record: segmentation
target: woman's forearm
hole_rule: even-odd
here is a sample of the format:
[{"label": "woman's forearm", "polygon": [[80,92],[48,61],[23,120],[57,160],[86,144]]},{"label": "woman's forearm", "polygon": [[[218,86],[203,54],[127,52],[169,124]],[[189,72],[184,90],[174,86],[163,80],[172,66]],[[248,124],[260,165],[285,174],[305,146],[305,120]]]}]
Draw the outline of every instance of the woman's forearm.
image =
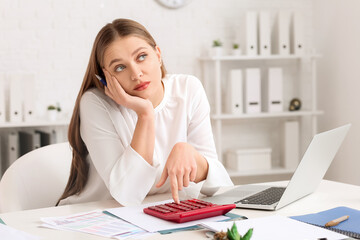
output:
[{"label": "woman's forearm", "polygon": [[151,165],[153,164],[153,156],[155,140],[155,133],[154,116],[153,112],[151,113],[138,115],[138,118],[131,143],[131,147],[138,153]]},{"label": "woman's forearm", "polygon": [[202,155],[194,148],[195,153],[195,157],[197,164],[197,172],[195,180],[196,183],[206,179],[207,178],[208,170],[209,166],[207,161],[203,155]]}]

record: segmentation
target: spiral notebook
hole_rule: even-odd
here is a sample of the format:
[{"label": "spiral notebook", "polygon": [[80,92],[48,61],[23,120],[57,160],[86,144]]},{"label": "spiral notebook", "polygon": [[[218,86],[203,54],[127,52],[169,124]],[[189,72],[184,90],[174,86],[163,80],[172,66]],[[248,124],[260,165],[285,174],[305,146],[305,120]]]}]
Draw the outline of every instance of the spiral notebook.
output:
[{"label": "spiral notebook", "polygon": [[[293,219],[314,225],[328,229],[354,238],[360,239],[360,211],[358,210],[342,206],[317,213],[290,217]],[[349,219],[342,222],[335,226],[331,227],[325,227],[325,224],[330,221],[346,215],[349,215]]]}]

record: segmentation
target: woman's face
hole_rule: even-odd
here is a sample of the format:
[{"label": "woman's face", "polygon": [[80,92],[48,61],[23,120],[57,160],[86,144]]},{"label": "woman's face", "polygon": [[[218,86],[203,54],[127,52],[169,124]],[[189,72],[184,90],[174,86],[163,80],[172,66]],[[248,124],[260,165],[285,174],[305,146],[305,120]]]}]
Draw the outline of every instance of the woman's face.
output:
[{"label": "woman's face", "polygon": [[145,40],[135,36],[127,36],[129,37],[118,38],[109,45],[104,54],[104,67],[111,75],[115,76],[123,88],[128,94],[150,100],[154,106],[158,105],[161,101],[163,96],[163,87],[161,81],[161,55],[160,50],[157,46],[155,49],[148,44]]}]

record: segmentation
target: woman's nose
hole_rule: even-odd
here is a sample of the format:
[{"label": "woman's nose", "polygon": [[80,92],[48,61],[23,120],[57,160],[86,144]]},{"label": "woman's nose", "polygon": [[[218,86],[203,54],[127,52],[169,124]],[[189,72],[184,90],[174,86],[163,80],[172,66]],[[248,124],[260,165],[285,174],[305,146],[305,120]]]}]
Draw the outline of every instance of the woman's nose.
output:
[{"label": "woman's nose", "polygon": [[136,66],[133,66],[132,69],[131,76],[131,80],[136,80],[140,79],[143,75],[143,74],[140,68]]}]

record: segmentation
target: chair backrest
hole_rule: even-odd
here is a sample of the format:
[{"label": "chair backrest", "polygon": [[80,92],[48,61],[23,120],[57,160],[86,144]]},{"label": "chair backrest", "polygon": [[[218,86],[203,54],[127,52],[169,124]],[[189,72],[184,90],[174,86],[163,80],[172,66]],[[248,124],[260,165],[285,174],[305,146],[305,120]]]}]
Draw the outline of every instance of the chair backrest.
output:
[{"label": "chair backrest", "polygon": [[57,201],[63,192],[69,176],[72,157],[72,152],[69,143],[65,142],[46,146],[27,153],[15,161],[5,172],[0,182],[0,213],[14,211],[55,206]]}]

